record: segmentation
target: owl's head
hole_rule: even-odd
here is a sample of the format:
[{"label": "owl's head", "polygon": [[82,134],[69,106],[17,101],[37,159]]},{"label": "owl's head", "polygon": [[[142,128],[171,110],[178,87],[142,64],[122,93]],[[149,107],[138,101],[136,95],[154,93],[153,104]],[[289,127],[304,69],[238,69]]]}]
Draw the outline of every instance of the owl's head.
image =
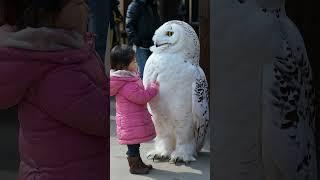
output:
[{"label": "owl's head", "polygon": [[154,46],[151,47],[151,51],[154,53],[183,53],[186,59],[190,61],[193,64],[198,64],[199,60],[200,50],[200,45],[198,37],[196,33],[192,27],[188,24],[182,21],[175,20],[167,22],[157,29],[153,37]]}]

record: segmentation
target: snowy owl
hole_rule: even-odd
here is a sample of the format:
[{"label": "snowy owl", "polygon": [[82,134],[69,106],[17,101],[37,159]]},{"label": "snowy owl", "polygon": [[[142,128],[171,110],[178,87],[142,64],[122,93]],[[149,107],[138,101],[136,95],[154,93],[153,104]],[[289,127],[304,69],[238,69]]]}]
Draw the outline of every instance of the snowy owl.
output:
[{"label": "snowy owl", "polygon": [[148,158],[159,159],[169,159],[173,162],[181,161],[187,163],[196,160],[197,153],[200,151],[203,145],[208,126],[209,117],[208,100],[209,102],[208,91],[208,86],[205,75],[199,64],[200,45],[197,35],[191,26],[184,22],[180,21],[169,21],[161,26],[155,33],[153,38],[154,46],[150,48],[153,53],[149,58],[146,63],[143,76],[143,84],[147,85],[156,79],[160,84],[160,88],[159,95],[152,100],[148,106],[153,118],[157,134],[154,150],[148,153]]},{"label": "snowy owl", "polygon": [[317,176],[316,147],[314,133],[315,112],[314,99],[314,91],[312,87],[312,73],[302,36],[294,24],[287,16],[285,10],[285,0],[213,0],[214,44],[214,100],[213,127],[215,128],[213,136],[213,149],[212,153],[214,165],[213,170],[213,179],[238,180],[320,180]]}]

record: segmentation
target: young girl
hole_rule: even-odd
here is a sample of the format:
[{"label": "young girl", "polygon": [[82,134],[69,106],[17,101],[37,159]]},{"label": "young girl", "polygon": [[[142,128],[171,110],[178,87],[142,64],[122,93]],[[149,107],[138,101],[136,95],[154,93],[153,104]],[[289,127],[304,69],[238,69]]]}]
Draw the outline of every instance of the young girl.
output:
[{"label": "young girl", "polygon": [[131,47],[124,45],[114,47],[111,52],[110,90],[110,96],[116,96],[116,113],[117,135],[121,144],[125,144],[128,146],[127,157],[130,168],[130,173],[135,174],[147,174],[152,169],[152,165],[146,165],[142,162],[139,151],[140,143],[146,142],[152,140],[156,135],[154,126],[150,114],[147,109],[147,103],[158,94],[159,86],[157,82],[152,83],[145,89],[137,71],[137,64],[135,56],[135,53]]},{"label": "young girl", "polygon": [[[86,30],[87,9],[84,0],[30,0],[23,13],[24,17],[19,20],[19,26],[2,22],[5,26],[0,27],[5,36],[1,36],[0,51],[0,109],[5,109],[15,105],[19,106],[19,119],[20,125],[19,138],[20,161],[19,180],[106,180],[109,176],[109,154],[107,146],[109,142],[109,100],[108,90],[106,86],[108,82],[103,65],[96,55],[94,47],[87,43],[84,34]],[[8,8],[0,5],[0,10]]]}]

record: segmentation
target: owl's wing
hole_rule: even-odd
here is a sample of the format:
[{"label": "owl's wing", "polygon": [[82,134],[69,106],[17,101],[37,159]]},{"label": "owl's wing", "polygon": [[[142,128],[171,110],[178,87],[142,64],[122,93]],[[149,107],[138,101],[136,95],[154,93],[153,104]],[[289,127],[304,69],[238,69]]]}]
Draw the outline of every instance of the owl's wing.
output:
[{"label": "owl's wing", "polygon": [[312,74],[306,51],[303,47],[302,39],[299,44],[293,44],[285,43],[279,55],[275,57],[273,63],[268,65],[264,65],[262,78],[263,88],[262,124],[263,143],[266,159],[266,169],[276,169],[290,179],[317,179],[316,145],[314,129],[315,115],[315,106],[314,102],[315,96],[315,92],[312,85]]},{"label": "owl's wing", "polygon": [[192,85],[192,112],[193,116],[194,126],[193,132],[195,137],[196,142],[196,146],[197,152],[199,152],[203,146],[205,138],[207,131],[209,120],[209,99],[208,84],[204,73],[200,66],[197,67],[197,71],[195,74],[195,79]]}]

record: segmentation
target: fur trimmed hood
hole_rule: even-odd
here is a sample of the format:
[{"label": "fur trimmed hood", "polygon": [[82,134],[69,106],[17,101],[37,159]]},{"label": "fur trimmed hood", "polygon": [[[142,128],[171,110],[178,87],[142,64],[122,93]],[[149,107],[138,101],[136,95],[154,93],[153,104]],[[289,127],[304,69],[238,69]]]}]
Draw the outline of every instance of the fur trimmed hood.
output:
[{"label": "fur trimmed hood", "polygon": [[124,77],[122,78],[129,77],[127,78],[132,77],[136,77],[140,75],[137,73],[132,72],[125,70],[115,70],[111,69],[110,72],[110,76],[117,77]]},{"label": "fur trimmed hood", "polygon": [[135,82],[141,80],[138,73],[134,73],[129,71],[124,70],[120,70],[114,71],[116,70],[110,70],[110,95],[112,96],[116,94],[124,85],[130,82]]},{"label": "fur trimmed hood", "polygon": [[72,32],[59,29],[53,29],[44,27],[40,28],[27,28],[17,32],[12,32],[8,31],[6,27],[0,27],[0,47],[6,47],[23,49],[41,51],[53,51],[62,50],[70,48],[77,49],[81,48],[85,46],[85,42],[83,36],[75,32]]}]

